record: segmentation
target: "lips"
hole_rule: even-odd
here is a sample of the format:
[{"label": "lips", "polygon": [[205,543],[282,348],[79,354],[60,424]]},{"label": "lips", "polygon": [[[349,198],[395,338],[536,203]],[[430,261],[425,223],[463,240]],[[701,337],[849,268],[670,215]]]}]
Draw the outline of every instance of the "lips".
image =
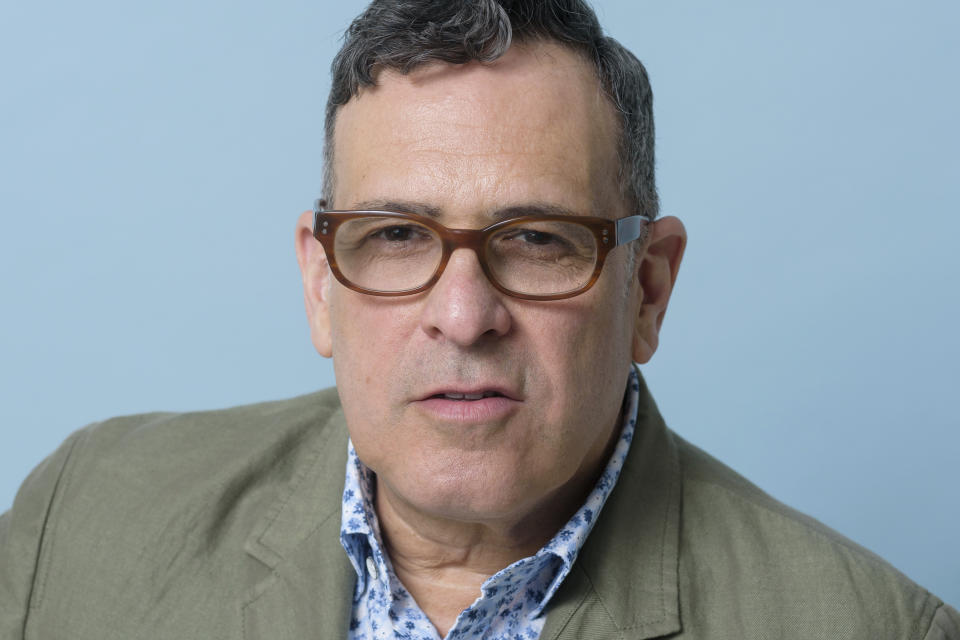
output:
[{"label": "lips", "polygon": [[503,397],[509,400],[522,401],[520,394],[498,385],[473,385],[469,388],[461,387],[443,387],[430,390],[419,398],[420,402],[431,399],[441,399],[457,401],[478,401],[487,398]]},{"label": "lips", "polygon": [[434,420],[447,424],[489,424],[498,423],[508,418],[521,406],[522,401],[518,393],[492,386],[479,386],[471,388],[444,388],[432,390],[413,403],[420,410]]},{"label": "lips", "polygon": [[485,392],[473,393],[466,393],[448,392],[441,394],[436,394],[430,397],[433,398],[441,398],[449,400],[462,400],[471,401],[480,400],[484,398],[503,396],[504,395],[496,391],[483,391]]}]

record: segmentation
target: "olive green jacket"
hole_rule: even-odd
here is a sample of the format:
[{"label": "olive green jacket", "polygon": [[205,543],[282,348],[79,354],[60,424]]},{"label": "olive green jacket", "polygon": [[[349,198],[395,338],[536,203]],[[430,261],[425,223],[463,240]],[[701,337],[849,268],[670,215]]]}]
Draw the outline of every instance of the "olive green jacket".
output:
[{"label": "olive green jacket", "polygon": [[[335,389],[289,400],[203,413],[155,414],[113,419],[77,432],[27,478],[11,510],[0,518],[0,640],[237,639],[305,640],[346,637],[355,575],[338,538],[348,436]],[[782,506],[729,469],[668,431],[644,388],[637,432],[622,475],[568,578],[551,603],[541,639],[698,638],[747,640],[765,638],[960,639],[960,615],[878,558],[807,517]]]}]

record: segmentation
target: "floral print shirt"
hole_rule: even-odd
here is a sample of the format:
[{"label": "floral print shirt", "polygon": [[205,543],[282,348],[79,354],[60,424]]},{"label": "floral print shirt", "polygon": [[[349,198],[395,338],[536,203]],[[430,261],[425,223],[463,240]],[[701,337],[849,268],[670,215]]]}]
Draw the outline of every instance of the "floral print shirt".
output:
[{"label": "floral print shirt", "polygon": [[[543,611],[569,572],[597,517],[619,476],[633,436],[639,396],[638,373],[631,367],[624,404],[621,435],[604,471],[583,505],[548,543],[534,555],[518,560],[486,580],[476,601],[461,613],[445,638],[450,640],[464,638],[491,640],[537,640],[546,620]],[[438,632],[394,574],[390,560],[382,545],[382,539],[373,503],[376,476],[359,461],[351,441],[348,450],[340,540],[358,574],[348,640],[440,640]]]}]

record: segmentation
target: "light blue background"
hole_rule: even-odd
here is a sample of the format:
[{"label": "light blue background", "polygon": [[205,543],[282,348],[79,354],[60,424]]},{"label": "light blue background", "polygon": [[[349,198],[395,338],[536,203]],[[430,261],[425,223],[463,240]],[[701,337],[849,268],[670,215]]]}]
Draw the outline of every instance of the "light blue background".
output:
[{"label": "light blue background", "polygon": [[[960,421],[957,417],[960,201],[958,76],[960,11],[956,2],[650,2],[598,1],[600,20],[647,64],[656,94],[659,181],[665,211],[685,220],[691,239],[659,353],[645,372],[670,425],[779,497],[869,547],[953,604],[960,603]],[[56,1],[44,3],[6,2],[0,10],[0,360],[0,511],[9,505],[22,478],[71,431],[91,421],[121,413],[218,407],[303,393],[333,383],[332,366],[314,353],[308,339],[293,251],[293,221],[320,191],[323,106],[331,56],[359,2]]]}]

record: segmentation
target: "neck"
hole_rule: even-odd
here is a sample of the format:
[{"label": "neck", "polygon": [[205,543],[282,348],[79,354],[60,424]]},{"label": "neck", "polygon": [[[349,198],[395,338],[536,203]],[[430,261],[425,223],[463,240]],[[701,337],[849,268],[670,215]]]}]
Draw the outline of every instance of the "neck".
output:
[{"label": "neck", "polygon": [[399,580],[410,593],[442,637],[446,636],[459,614],[481,596],[481,586],[489,577],[520,559],[533,555],[543,547],[583,504],[603,470],[620,433],[618,420],[600,454],[567,483],[540,502],[515,517],[491,520],[465,521],[426,513],[405,500],[386,483],[377,477],[375,504],[384,545]]},{"label": "neck", "polygon": [[504,520],[464,521],[424,513],[400,497],[378,478],[375,504],[385,545],[393,563],[432,572],[456,568],[487,577],[522,558],[532,555],[548,541],[577,508],[588,491],[578,490],[574,500],[580,500],[565,508],[558,508],[554,499],[519,518]]},{"label": "neck", "polygon": [[469,607],[481,594],[481,586],[489,577],[518,560],[535,554],[565,521],[553,514],[540,520],[529,518],[530,527],[503,522],[468,523],[432,517],[418,512],[394,493],[384,483],[378,482],[376,504],[383,542],[397,576],[442,637],[446,636],[461,612]]}]

